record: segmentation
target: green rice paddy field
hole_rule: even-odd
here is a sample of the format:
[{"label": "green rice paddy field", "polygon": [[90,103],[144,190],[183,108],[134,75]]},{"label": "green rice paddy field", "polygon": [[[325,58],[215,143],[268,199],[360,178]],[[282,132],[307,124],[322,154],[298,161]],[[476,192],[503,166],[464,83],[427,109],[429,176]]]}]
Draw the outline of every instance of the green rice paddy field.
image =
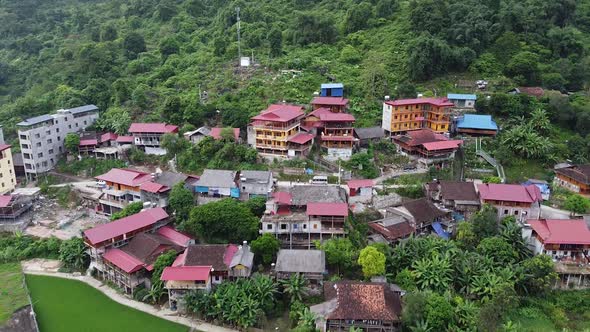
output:
[{"label": "green rice paddy field", "polygon": [[132,332],[136,331],[147,332],[187,332],[189,327],[164,320],[137,310],[118,304],[99,291],[79,281],[44,276],[26,275],[26,282],[31,296],[41,332],[104,332],[121,331]]}]

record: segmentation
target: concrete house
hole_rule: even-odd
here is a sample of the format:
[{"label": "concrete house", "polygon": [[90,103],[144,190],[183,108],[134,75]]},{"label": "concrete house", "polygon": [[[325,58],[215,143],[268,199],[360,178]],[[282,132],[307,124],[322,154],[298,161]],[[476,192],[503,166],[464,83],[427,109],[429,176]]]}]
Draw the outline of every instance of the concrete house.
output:
[{"label": "concrete house", "polygon": [[500,184],[480,184],[477,187],[479,193],[481,204],[489,204],[496,207],[499,219],[510,216],[514,216],[518,222],[524,223],[525,220],[533,218],[539,218],[541,213],[540,204],[543,199],[540,191],[538,187],[534,185],[522,186],[523,185]]},{"label": "concrete house", "polygon": [[27,177],[35,178],[39,174],[44,173],[52,169],[65,152],[64,142],[65,136],[69,133],[81,132],[94,123],[98,117],[98,108],[94,105],[87,105],[79,107],[59,110],[54,114],[47,114],[27,119],[24,121],[17,123],[18,135]]},{"label": "concrete house", "polygon": [[97,207],[97,212],[102,214],[109,215],[119,211],[131,203],[141,201],[141,186],[145,183],[151,182],[152,178],[150,174],[144,172],[128,169],[123,169],[113,168],[108,172],[96,177],[99,183],[103,183],[102,190],[103,195],[99,198],[99,204]]},{"label": "concrete house", "polygon": [[134,138],[133,144],[142,149],[148,154],[164,155],[167,152],[161,148],[161,140],[163,135],[168,134],[173,134],[178,133],[178,126],[162,123],[132,123],[128,131]]},{"label": "concrete house", "polygon": [[274,186],[274,182],[273,175],[271,171],[252,171],[244,170],[240,172],[240,181],[241,193],[242,197],[247,199],[255,197],[262,197],[269,198],[273,191]]},{"label": "concrete house", "polygon": [[477,99],[477,96],[473,94],[466,94],[450,93],[448,94],[447,95],[447,99],[455,105],[455,108],[467,109],[471,109],[475,108],[475,103]]},{"label": "concrete house", "polygon": [[207,198],[217,199],[231,197],[236,198],[240,198],[240,193],[239,180],[237,171],[205,169],[203,173],[198,180],[194,182],[195,190],[198,195],[198,199],[201,202],[205,202]]}]

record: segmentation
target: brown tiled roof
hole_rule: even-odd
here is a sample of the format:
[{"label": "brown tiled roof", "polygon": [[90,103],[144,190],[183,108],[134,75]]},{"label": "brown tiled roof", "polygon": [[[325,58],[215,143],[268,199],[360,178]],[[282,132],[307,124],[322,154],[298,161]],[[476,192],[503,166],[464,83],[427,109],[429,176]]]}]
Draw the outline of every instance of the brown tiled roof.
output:
[{"label": "brown tiled roof", "polygon": [[556,169],[555,172],[585,184],[590,184],[590,163],[585,165],[579,165],[568,167]]},{"label": "brown tiled roof", "polygon": [[415,200],[407,202],[401,205],[406,208],[414,218],[416,223],[431,222],[438,217],[444,216],[446,213],[440,210],[431,202],[425,198]]},{"label": "brown tiled roof", "polygon": [[326,282],[324,285],[324,292],[326,301],[336,298],[337,302],[336,308],[326,316],[327,319],[350,320],[374,320],[399,321],[401,312],[401,301],[399,295],[392,291],[388,284],[382,283],[370,283],[351,281],[341,281],[339,282]]},{"label": "brown tiled roof", "polygon": [[[226,265],[225,260],[226,251],[230,245],[218,244],[220,245],[191,245],[186,250],[184,266],[212,266],[217,271],[228,271],[228,265]],[[231,260],[230,256],[229,260]]]},{"label": "brown tiled roof", "polygon": [[415,230],[409,222],[406,221],[388,226],[384,226],[378,222],[373,222],[368,224],[370,228],[380,234],[389,241],[393,241],[398,239],[402,239],[407,237],[415,232]]},{"label": "brown tiled roof", "polygon": [[120,248],[123,251],[128,254],[133,256],[147,265],[154,263],[159,255],[166,251],[171,250],[178,252],[182,251],[183,248],[179,246],[159,235],[148,233],[142,233],[137,235],[126,245]]},{"label": "brown tiled roof", "polygon": [[479,197],[472,182],[446,181],[440,181],[441,191],[441,197],[446,200],[476,201],[479,201]]}]

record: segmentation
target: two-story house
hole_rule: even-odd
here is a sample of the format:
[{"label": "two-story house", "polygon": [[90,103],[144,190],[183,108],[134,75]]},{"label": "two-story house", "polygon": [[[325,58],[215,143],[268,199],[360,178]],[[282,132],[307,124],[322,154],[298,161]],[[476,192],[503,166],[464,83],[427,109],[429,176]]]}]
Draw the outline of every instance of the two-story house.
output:
[{"label": "two-story house", "polygon": [[335,237],[341,237],[346,235],[345,221],[349,215],[349,211],[345,190],[337,186],[321,185],[303,185],[291,187],[288,192],[280,192],[274,193],[273,198],[267,202],[267,210],[261,219],[261,234],[268,233],[275,235],[282,242],[282,246],[286,248],[304,248],[311,249],[314,240],[322,241]]},{"label": "two-story house", "polygon": [[383,102],[382,123],[382,128],[391,134],[395,134],[425,128],[438,133],[444,133],[450,131],[451,117],[451,110],[455,105],[446,98],[417,98],[415,99],[400,99],[391,101],[387,100]]},{"label": "two-story house", "polygon": [[99,204],[96,211],[103,214],[110,215],[119,211],[125,207],[130,203],[134,202],[141,201],[141,186],[145,183],[151,182],[152,178],[150,174],[144,172],[128,169],[122,169],[114,168],[106,173],[95,177],[103,185],[102,192],[103,194],[99,200]]},{"label": "two-story house", "polygon": [[540,203],[543,199],[540,191],[538,187],[534,185],[522,186],[524,185],[500,184],[481,184],[476,187],[479,193],[481,204],[489,204],[496,207],[499,219],[510,216],[514,216],[516,220],[522,223],[527,219],[536,218],[540,218]]},{"label": "two-story house", "polygon": [[535,255],[544,254],[551,256],[555,262],[556,270],[560,278],[560,282],[557,286],[565,288],[572,287],[590,287],[590,231],[585,220],[581,219],[569,220],[551,219],[539,219],[537,220],[527,220],[523,233],[530,231],[530,244]]},{"label": "two-story house", "polygon": [[419,129],[400,134],[392,137],[392,141],[396,144],[398,153],[406,155],[412,159],[414,159],[427,166],[434,165],[438,165],[442,166],[445,162],[454,158],[456,151],[463,145],[463,140],[450,140],[445,136],[435,132],[430,129]]},{"label": "two-story house", "polygon": [[66,151],[64,145],[65,136],[69,133],[73,133],[82,131],[93,124],[99,116],[98,109],[95,105],[87,105],[79,107],[59,110],[54,114],[47,114],[27,119],[21,122],[17,123],[18,135],[25,168],[26,177],[34,178],[39,174],[51,170]]},{"label": "two-story house", "polygon": [[168,134],[174,134],[178,133],[178,126],[164,123],[132,123],[128,131],[132,135],[134,140],[133,144],[143,149],[147,153],[161,155],[167,152],[161,148],[161,140],[163,135]]},{"label": "two-story house", "polygon": [[279,156],[286,157],[295,157],[307,155],[311,146],[313,139],[313,135],[301,131],[300,127],[302,118],[304,117],[303,108],[300,106],[285,104],[272,104],[258,115],[251,118],[251,123],[248,129],[248,144],[255,148],[260,155],[271,157]]},{"label": "two-story house", "polygon": [[469,217],[480,209],[480,199],[473,182],[453,181],[447,181],[441,180],[425,184],[426,193],[428,198],[434,202],[442,204],[446,208],[450,209],[464,219],[469,219]]}]

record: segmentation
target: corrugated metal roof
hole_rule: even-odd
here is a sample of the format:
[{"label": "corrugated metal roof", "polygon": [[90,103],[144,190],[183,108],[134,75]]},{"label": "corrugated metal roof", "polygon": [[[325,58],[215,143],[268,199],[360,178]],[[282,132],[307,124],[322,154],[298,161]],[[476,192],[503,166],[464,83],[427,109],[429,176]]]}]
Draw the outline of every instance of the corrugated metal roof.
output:
[{"label": "corrugated metal roof", "polygon": [[385,105],[386,104],[393,106],[403,106],[407,105],[426,104],[430,104],[436,106],[454,106],[454,104],[450,102],[447,98],[415,98],[413,99],[399,99],[392,101],[385,101]]},{"label": "corrugated metal roof", "polygon": [[91,111],[98,110],[98,107],[92,104],[90,104],[88,105],[81,106],[79,107],[73,108],[66,110],[73,114],[81,113]]},{"label": "corrugated metal roof", "polygon": [[543,240],[543,244],[573,244],[577,245],[586,244],[590,244],[590,231],[586,222],[582,219],[548,219],[546,220],[528,220],[527,222],[532,228]]},{"label": "corrugated metal roof", "polygon": [[312,101],[311,102],[312,105],[329,105],[344,106],[348,104],[349,100],[342,97],[314,97]]},{"label": "corrugated metal roof", "polygon": [[307,204],[306,213],[309,216],[340,216],[347,217],[349,213],[348,207],[348,203],[321,203],[311,202]]},{"label": "corrugated metal roof", "polygon": [[492,115],[465,114],[462,119],[459,120],[457,124],[457,128],[461,129],[462,128],[476,129],[487,130],[492,130],[497,131],[498,127],[496,123],[492,120]]},{"label": "corrugated metal roof", "polygon": [[321,89],[328,89],[341,88],[345,87],[343,85],[343,83],[323,83],[325,84],[321,84]]},{"label": "corrugated metal roof", "polygon": [[38,116],[30,118],[29,118],[21,122],[17,123],[17,126],[29,126],[48,121],[53,119],[53,116],[49,114],[46,114]]},{"label": "corrugated metal roof", "polygon": [[531,203],[542,200],[542,197],[539,188],[534,185],[525,186],[509,184],[493,184],[481,184],[477,186],[480,194],[481,199],[490,200]]},{"label": "corrugated metal roof", "polygon": [[266,110],[262,111],[259,115],[252,117],[252,120],[265,121],[287,122],[297,118],[304,115],[303,111],[301,106],[285,104],[271,104]]},{"label": "corrugated metal roof", "polygon": [[477,98],[478,97],[474,94],[465,94],[449,93],[448,95],[447,93],[447,98],[451,100],[476,100]]},{"label": "corrugated metal roof", "polygon": [[96,244],[122,235],[154,224],[159,221],[166,219],[168,215],[163,208],[153,208],[138,213],[109,223],[100,225],[84,231],[84,234],[90,242],[92,244]]},{"label": "corrugated metal roof", "polygon": [[347,183],[347,187],[348,185],[349,189],[355,189],[369,187],[373,187],[374,185],[374,181],[369,179],[361,179],[357,180],[349,180]]},{"label": "corrugated metal roof", "polygon": [[462,140],[450,140],[448,141],[442,141],[423,143],[422,145],[426,150],[431,151],[450,149],[454,149],[459,147],[463,142]]},{"label": "corrugated metal roof", "polygon": [[306,250],[284,249],[280,249],[277,255],[276,271],[280,272],[305,273],[324,273],[326,269],[325,266],[325,253],[321,250]]},{"label": "corrugated metal roof", "polygon": [[129,133],[159,133],[163,134],[168,133],[173,133],[178,131],[178,126],[161,123],[132,123],[129,129]]},{"label": "corrugated metal roof", "polygon": [[151,180],[150,174],[134,170],[126,169],[113,168],[108,172],[104,174],[97,176],[96,179],[135,187],[140,185],[143,183]]},{"label": "corrugated metal roof", "polygon": [[210,277],[211,266],[184,266],[180,267],[166,267],[163,271],[160,279],[164,281],[208,281]]},{"label": "corrugated metal roof", "polygon": [[158,229],[157,234],[158,234],[163,237],[180,246],[186,247],[188,244],[192,239],[191,237],[174,229],[173,227],[169,226],[165,226]]},{"label": "corrugated metal roof", "polygon": [[237,186],[235,182],[237,172],[230,170],[225,170],[205,169],[203,173],[195,184],[197,186],[208,187],[231,188],[236,188]]},{"label": "corrugated metal roof", "polygon": [[293,143],[300,144],[304,144],[312,140],[314,136],[315,135],[300,132],[294,136],[288,139],[288,141]]},{"label": "corrugated metal roof", "polygon": [[143,262],[129,254],[119,249],[108,249],[103,256],[103,259],[107,260],[127,273],[131,273],[135,272],[139,270],[144,266]]}]

